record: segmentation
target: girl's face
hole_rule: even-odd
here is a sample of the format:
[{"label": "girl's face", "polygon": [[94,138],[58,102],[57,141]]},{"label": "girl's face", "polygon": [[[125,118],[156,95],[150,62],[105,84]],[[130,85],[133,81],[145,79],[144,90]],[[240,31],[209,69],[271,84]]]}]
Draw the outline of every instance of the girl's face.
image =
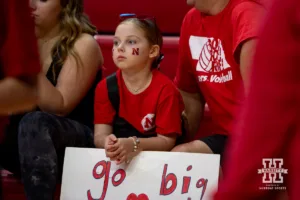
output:
[{"label": "girl's face", "polygon": [[157,45],[151,45],[148,41],[143,30],[137,26],[132,22],[124,22],[119,25],[116,29],[113,44],[113,59],[116,66],[122,70],[127,69],[136,69],[136,70],[144,68],[152,63],[153,59],[156,55],[152,47]]},{"label": "girl's face", "polygon": [[29,0],[30,6],[32,9],[32,15],[34,18],[36,27],[38,28],[42,28],[46,30],[49,30],[59,24],[59,17],[61,13],[62,9],[60,2],[60,0]]}]

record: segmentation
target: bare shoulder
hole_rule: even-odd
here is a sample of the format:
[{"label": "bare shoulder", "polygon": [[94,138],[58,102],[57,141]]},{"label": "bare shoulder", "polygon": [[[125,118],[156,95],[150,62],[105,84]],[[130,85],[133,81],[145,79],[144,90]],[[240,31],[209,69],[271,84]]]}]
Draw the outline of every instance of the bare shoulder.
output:
[{"label": "bare shoulder", "polygon": [[74,45],[74,49],[78,52],[79,56],[83,59],[85,59],[85,57],[88,57],[89,60],[91,58],[96,59],[100,66],[103,62],[103,58],[101,50],[99,45],[92,35],[86,34],[84,33],[77,39]]},{"label": "bare shoulder", "polygon": [[97,42],[93,36],[85,33],[81,34],[80,37],[76,40],[75,45],[75,49],[76,47],[83,48],[99,48],[99,46]]}]

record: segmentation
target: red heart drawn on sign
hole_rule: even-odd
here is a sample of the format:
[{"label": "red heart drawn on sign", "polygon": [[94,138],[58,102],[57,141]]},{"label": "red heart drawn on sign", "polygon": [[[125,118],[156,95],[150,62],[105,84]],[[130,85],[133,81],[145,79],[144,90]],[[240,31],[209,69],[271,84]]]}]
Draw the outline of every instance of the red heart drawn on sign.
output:
[{"label": "red heart drawn on sign", "polygon": [[142,194],[138,195],[138,200],[149,200],[148,196],[145,194]]},{"label": "red heart drawn on sign", "polygon": [[145,194],[141,194],[137,196],[136,194],[132,193],[130,194],[129,194],[126,200],[149,200],[148,196]]}]

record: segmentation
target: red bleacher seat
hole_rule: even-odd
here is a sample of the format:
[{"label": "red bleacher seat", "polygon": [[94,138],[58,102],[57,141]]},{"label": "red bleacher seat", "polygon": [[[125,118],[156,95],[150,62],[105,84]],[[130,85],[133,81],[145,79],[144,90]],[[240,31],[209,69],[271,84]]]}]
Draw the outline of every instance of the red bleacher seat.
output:
[{"label": "red bleacher seat", "polygon": [[148,15],[155,16],[157,22],[163,33],[174,34],[179,35],[180,27],[184,16],[190,8],[186,5],[186,1],[182,0],[143,0],[144,1],[137,0],[115,1],[86,0],[84,1],[85,12],[89,17],[92,22],[97,28],[101,32],[106,32],[113,33],[119,21],[119,14],[124,13],[135,13],[141,15]]}]

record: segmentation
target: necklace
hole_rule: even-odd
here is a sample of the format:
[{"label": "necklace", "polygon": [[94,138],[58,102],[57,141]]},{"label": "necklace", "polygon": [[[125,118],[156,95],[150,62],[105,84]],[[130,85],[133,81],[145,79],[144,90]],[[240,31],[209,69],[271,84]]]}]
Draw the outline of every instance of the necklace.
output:
[{"label": "necklace", "polygon": [[126,85],[130,90],[134,91],[134,93],[136,93],[142,89],[143,87],[136,89],[130,88]]},{"label": "necklace", "polygon": [[148,87],[150,85],[152,78],[152,74],[149,79],[148,79],[146,83],[136,89],[133,88],[128,85],[124,79],[124,82],[127,88],[131,91],[136,94],[137,93],[143,89]]}]

